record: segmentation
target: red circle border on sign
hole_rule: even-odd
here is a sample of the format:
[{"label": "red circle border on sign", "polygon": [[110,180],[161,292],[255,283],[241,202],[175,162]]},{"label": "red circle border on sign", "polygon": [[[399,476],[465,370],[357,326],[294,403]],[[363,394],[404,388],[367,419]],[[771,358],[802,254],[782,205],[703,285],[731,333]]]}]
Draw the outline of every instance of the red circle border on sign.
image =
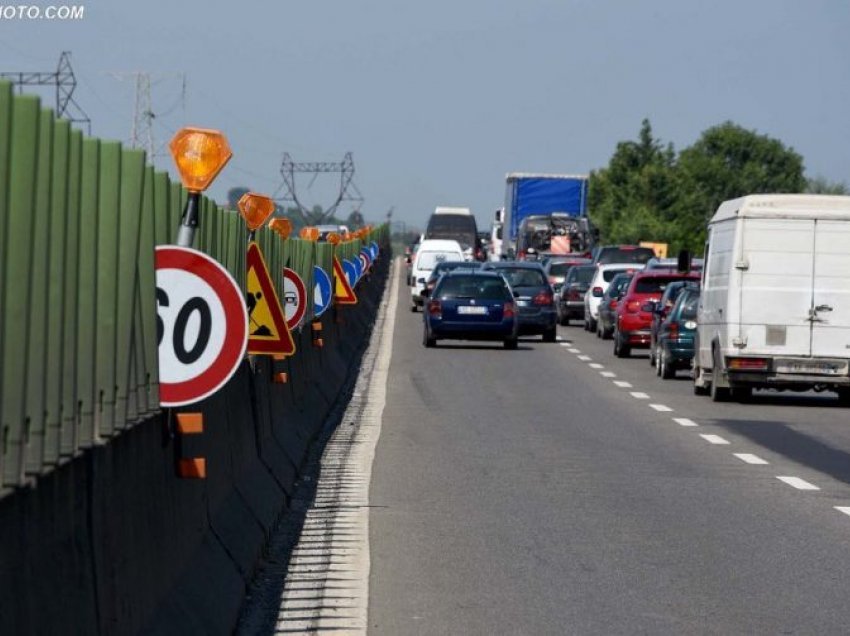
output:
[{"label": "red circle border on sign", "polygon": [[306,313],[307,298],[306,287],[303,281],[296,271],[290,268],[284,267],[284,277],[292,282],[295,286],[302,300],[298,311],[291,321],[287,321],[287,325],[290,330],[295,329],[302,321]]},{"label": "red circle border on sign", "polygon": [[247,308],[241,291],[229,272],[220,264],[206,254],[190,248],[168,245],[156,247],[155,260],[155,269],[178,269],[191,272],[206,282],[218,295],[227,318],[227,326],[221,352],[213,363],[204,372],[186,381],[170,384],[159,383],[160,405],[166,407],[180,406],[197,402],[211,395],[221,388],[233,375],[244,357],[247,345],[248,325]]}]

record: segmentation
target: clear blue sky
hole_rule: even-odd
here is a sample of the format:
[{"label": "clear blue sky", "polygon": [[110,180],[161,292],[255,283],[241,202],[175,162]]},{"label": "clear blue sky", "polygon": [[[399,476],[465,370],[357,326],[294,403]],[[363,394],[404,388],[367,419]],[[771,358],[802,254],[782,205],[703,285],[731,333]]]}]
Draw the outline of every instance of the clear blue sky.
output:
[{"label": "clear blue sky", "polygon": [[[401,3],[396,0],[256,1],[71,0],[86,7],[81,22],[35,22],[0,20],[0,70],[50,70],[63,49],[71,50],[80,84],[75,98],[91,117],[96,136],[128,139],[133,109],[133,83],[115,79],[109,72],[142,70],[154,73],[153,110],[160,115],[154,132],[162,143],[183,123],[224,129],[236,154],[210,193],[222,201],[229,187],[244,185],[269,194],[280,185],[279,164],[285,150],[297,161],[340,161],[346,151],[353,151],[366,219],[378,220],[394,205],[394,219],[421,226],[436,204],[469,205],[484,228],[502,201],[506,171],[585,172],[605,165],[618,141],[636,137],[642,118],[649,117],[657,136],[681,148],[693,142],[705,128],[728,119],[778,138],[804,155],[807,174],[850,183],[850,3],[843,0],[688,1],[529,0],[512,3],[452,0]],[[329,178],[298,181],[301,198],[308,204],[330,202],[335,184]],[[188,81],[185,115],[180,105],[180,82],[168,73],[186,72]],[[156,165],[170,168],[170,159],[162,157]]]}]

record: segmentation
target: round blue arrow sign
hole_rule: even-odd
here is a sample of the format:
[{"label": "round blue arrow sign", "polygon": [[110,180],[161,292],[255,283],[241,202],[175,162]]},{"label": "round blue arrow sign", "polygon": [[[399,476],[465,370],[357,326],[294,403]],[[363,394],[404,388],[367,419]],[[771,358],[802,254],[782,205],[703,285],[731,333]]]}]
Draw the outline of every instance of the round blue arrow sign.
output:
[{"label": "round blue arrow sign", "polygon": [[319,317],[327,310],[331,303],[332,297],[332,289],[331,280],[328,274],[319,266],[314,266],[314,277],[315,281],[314,292],[314,316]]},{"label": "round blue arrow sign", "polygon": [[354,287],[357,281],[357,272],[356,268],[354,264],[351,260],[343,259],[341,263],[350,287]]}]

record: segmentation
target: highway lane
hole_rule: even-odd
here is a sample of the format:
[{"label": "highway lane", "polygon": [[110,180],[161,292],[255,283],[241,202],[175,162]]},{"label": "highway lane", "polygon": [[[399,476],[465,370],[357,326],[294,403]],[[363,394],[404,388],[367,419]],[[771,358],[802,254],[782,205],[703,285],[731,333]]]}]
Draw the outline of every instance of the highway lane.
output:
[{"label": "highway lane", "polygon": [[[610,346],[577,327],[561,328],[559,345],[528,338],[514,353],[491,345],[446,344],[430,351],[421,347],[421,314],[410,314],[404,293],[400,295],[382,433],[373,467],[370,527],[371,561],[369,623],[373,634],[610,633],[843,633],[849,630],[845,591],[850,579],[850,517],[834,508],[850,505],[850,439],[847,414],[827,397],[755,397],[753,404],[717,404],[693,395],[688,381],[662,381],[650,373],[646,358],[616,360]],[[806,483],[820,490],[798,490]]]}]

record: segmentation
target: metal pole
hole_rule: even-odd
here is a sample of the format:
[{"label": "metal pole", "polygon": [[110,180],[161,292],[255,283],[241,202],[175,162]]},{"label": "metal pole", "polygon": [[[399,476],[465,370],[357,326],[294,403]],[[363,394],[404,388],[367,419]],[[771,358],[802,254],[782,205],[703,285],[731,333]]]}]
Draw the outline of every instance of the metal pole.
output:
[{"label": "metal pole", "polygon": [[177,241],[177,245],[183,247],[193,247],[195,233],[199,226],[200,192],[190,192],[184,209],[180,226],[178,230]]}]

